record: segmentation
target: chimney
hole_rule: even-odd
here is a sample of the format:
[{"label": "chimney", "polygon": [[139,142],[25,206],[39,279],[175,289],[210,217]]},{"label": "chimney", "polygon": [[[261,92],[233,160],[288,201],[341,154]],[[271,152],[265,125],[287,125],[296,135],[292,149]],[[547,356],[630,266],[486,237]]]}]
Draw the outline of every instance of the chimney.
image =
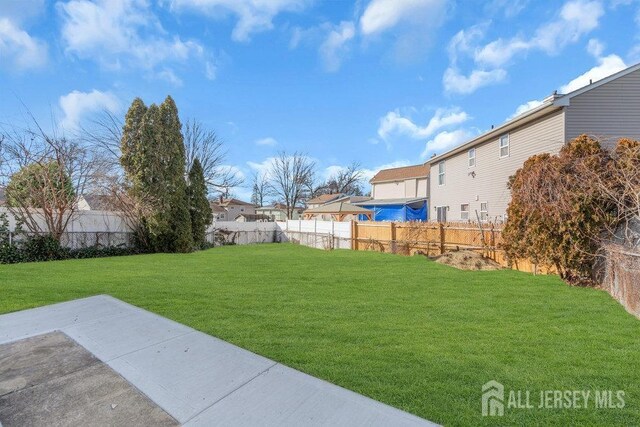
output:
[{"label": "chimney", "polygon": [[222,204],[223,202],[223,196],[224,195],[220,194],[219,199],[219,203]]}]

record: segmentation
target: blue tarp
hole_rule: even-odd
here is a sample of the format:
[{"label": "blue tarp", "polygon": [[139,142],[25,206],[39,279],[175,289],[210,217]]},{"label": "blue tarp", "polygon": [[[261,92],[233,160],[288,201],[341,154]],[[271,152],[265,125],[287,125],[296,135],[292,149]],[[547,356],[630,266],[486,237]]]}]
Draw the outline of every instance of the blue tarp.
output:
[{"label": "blue tarp", "polygon": [[[365,208],[373,211],[373,221],[397,221],[401,222],[408,221],[426,221],[428,210],[426,201],[422,202],[422,206],[418,208],[413,208],[407,205],[361,205]],[[366,219],[365,215],[360,215],[359,220],[365,221]]]}]

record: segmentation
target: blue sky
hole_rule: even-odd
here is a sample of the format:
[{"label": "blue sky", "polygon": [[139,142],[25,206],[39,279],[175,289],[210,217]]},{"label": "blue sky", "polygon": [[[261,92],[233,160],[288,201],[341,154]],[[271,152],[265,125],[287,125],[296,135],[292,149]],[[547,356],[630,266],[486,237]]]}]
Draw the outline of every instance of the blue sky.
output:
[{"label": "blue sky", "polygon": [[[321,176],[353,161],[360,162],[370,177],[378,168],[422,162],[434,152],[440,153],[530,107],[556,90],[566,92],[640,61],[640,2],[633,0],[572,0],[564,1],[522,0],[355,0],[69,0],[0,0],[0,121],[6,123],[25,121],[23,102],[42,122],[51,123],[52,112],[58,129],[70,132],[104,108],[122,116],[136,95],[148,103],[159,102],[169,93],[177,102],[182,118],[195,118],[216,131],[228,146],[228,163],[247,177],[269,164],[270,158],[280,150],[304,152],[316,160]],[[249,188],[237,188],[235,194],[248,198]]]}]

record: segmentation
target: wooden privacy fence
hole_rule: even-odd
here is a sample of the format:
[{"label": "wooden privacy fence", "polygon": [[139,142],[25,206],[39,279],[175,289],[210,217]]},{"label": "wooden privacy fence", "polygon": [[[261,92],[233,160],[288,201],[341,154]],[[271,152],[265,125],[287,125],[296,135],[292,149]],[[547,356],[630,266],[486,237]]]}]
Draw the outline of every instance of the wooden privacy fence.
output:
[{"label": "wooden privacy fence", "polygon": [[502,224],[462,222],[463,223],[377,222],[352,222],[352,250],[369,250],[408,255],[413,255],[417,253],[429,256],[436,256],[452,250],[470,250],[480,252],[485,256],[492,259],[505,267],[509,267],[522,271],[547,274],[552,272],[549,268],[543,267],[526,260],[516,260],[510,266],[504,252],[500,247],[503,241],[502,236]]}]

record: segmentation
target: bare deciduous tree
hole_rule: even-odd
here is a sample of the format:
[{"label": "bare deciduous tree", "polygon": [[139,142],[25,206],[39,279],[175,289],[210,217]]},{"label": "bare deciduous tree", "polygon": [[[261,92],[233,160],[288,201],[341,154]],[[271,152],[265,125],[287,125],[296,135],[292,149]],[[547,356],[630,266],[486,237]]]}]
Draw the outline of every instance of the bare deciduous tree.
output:
[{"label": "bare deciduous tree", "polygon": [[352,162],[349,166],[345,167],[328,178],[326,185],[328,188],[330,194],[337,194],[341,193],[351,195],[362,195],[361,183],[363,176],[363,172],[360,163],[356,162]]},{"label": "bare deciduous tree", "polygon": [[201,123],[195,120],[188,120],[184,126],[184,138],[186,163],[186,170],[190,170],[194,160],[198,158],[202,166],[204,172],[205,180],[211,192],[217,192],[227,196],[231,188],[242,185],[243,180],[232,167],[222,165],[226,158],[227,153],[224,147],[224,143],[219,138],[214,131],[205,129]]},{"label": "bare deciduous tree", "polygon": [[268,179],[267,174],[260,172],[255,172],[252,178],[252,196],[251,203],[252,203],[258,206],[264,206],[265,199],[272,194],[272,190]]},{"label": "bare deciduous tree", "polygon": [[5,190],[9,208],[13,215],[33,233],[48,234],[59,240],[67,226],[78,210],[78,201],[87,188],[96,185],[96,178],[105,168],[103,159],[86,148],[77,140],[46,133],[31,114],[29,113],[34,128],[22,128],[15,126],[8,129],[2,129],[3,139],[0,166],[0,174],[10,182]]},{"label": "bare deciduous tree", "polygon": [[278,154],[274,159],[269,171],[270,185],[274,196],[281,200],[286,207],[287,217],[291,219],[293,216],[293,212],[298,203],[306,198],[310,186],[314,179],[315,169],[315,163],[306,156],[298,152],[296,152],[290,155],[283,151]]}]

